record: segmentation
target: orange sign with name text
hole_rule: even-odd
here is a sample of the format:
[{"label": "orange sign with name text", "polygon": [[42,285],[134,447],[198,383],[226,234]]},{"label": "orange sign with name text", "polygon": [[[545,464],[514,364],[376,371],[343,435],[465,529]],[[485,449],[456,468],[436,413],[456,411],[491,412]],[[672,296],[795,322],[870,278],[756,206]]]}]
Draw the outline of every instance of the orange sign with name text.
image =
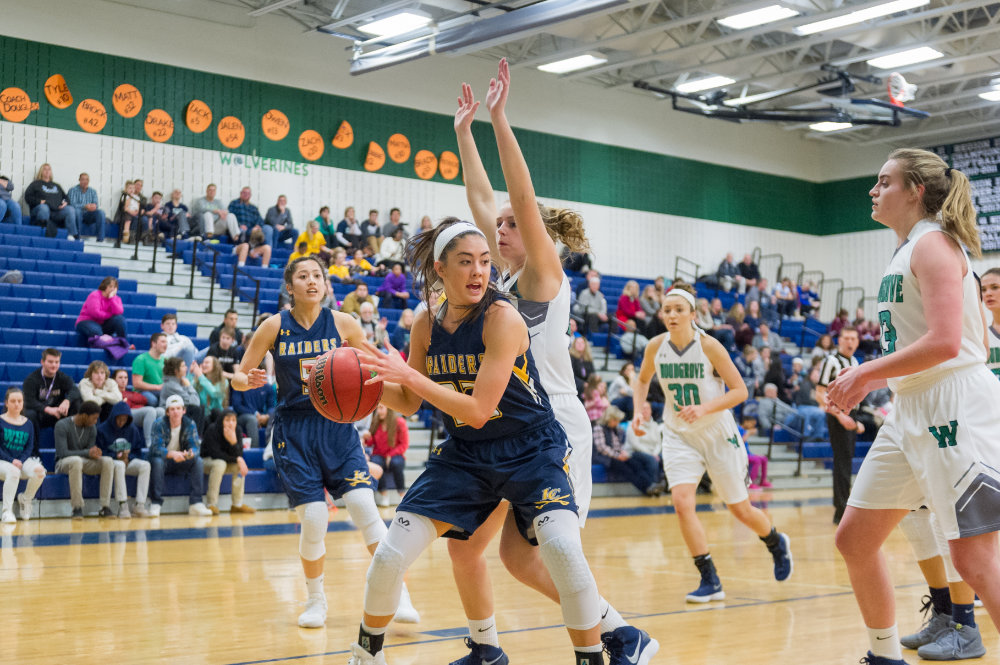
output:
[{"label": "orange sign with name text", "polygon": [[419,150],[414,157],[414,169],[419,178],[426,180],[434,176],[438,167],[438,162],[437,158],[433,152],[426,150]]},{"label": "orange sign with name text", "polygon": [[6,120],[12,122],[22,122],[28,117],[33,109],[33,105],[28,95],[24,90],[14,87],[9,87],[0,91],[0,115]]},{"label": "orange sign with name text", "polygon": [[262,116],[262,128],[265,135],[268,139],[275,141],[279,141],[285,138],[289,132],[290,128],[290,122],[285,114],[275,109],[271,109]]},{"label": "orange sign with name text", "polygon": [[122,84],[117,87],[113,94],[113,105],[116,111],[122,116],[128,118],[132,118],[139,114],[143,104],[142,96],[138,89],[133,85],[129,84]]},{"label": "orange sign with name text", "polygon": [[387,144],[389,157],[396,163],[403,163],[409,158],[411,151],[409,140],[402,134],[397,133],[389,137]]},{"label": "orange sign with name text", "polygon": [[299,136],[299,150],[303,157],[310,161],[316,161],[322,156],[325,147],[323,138],[316,130],[306,130]]},{"label": "orange sign with name text", "polygon": [[344,149],[352,145],[354,138],[353,129],[349,122],[345,120],[341,124],[332,140],[332,145],[339,149]]},{"label": "orange sign with name text", "polygon": [[242,145],[245,137],[245,129],[242,123],[238,118],[231,116],[226,116],[220,120],[218,127],[218,136],[221,143],[227,148],[234,149]]},{"label": "orange sign with name text", "polygon": [[441,153],[439,160],[439,171],[442,177],[447,180],[452,180],[458,175],[460,166],[460,160],[452,151],[445,151]]},{"label": "orange sign with name text", "polygon": [[170,115],[165,111],[161,109],[154,109],[147,114],[144,127],[147,135],[152,140],[156,142],[164,142],[170,139],[174,130],[174,123]]},{"label": "orange sign with name text", "polygon": [[70,107],[74,101],[64,77],[60,74],[54,74],[47,79],[44,86],[44,91],[47,99],[51,105],[59,109],[64,109]]},{"label": "orange sign with name text", "polygon": [[385,163],[385,151],[375,142],[370,142],[364,165],[365,170],[370,171],[378,171]]},{"label": "orange sign with name text", "polygon": [[188,129],[195,133],[202,133],[210,127],[212,120],[212,111],[206,103],[196,99],[191,101],[187,106],[185,113],[185,123]]},{"label": "orange sign with name text", "polygon": [[107,112],[104,106],[99,101],[92,99],[84,99],[78,106],[76,112],[76,118],[79,125],[84,131],[91,133],[97,133],[103,130],[107,121]]}]

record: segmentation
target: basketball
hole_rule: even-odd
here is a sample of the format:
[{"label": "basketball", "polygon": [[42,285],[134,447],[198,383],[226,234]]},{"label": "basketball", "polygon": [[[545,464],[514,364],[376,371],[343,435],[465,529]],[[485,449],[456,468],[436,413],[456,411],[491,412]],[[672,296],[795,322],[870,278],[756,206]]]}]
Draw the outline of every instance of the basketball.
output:
[{"label": "basketball", "polygon": [[352,423],[363,418],[373,412],[382,396],[383,385],[381,381],[365,386],[365,381],[372,375],[361,368],[359,354],[355,349],[348,347],[339,347],[331,350],[317,358],[308,380],[310,400],[318,412],[329,420],[340,423]]}]

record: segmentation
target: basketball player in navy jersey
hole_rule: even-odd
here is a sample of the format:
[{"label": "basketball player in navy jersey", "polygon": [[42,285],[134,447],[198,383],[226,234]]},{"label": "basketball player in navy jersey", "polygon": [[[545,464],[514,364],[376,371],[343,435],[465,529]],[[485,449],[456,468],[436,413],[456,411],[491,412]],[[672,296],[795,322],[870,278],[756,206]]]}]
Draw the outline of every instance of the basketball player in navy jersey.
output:
[{"label": "basketball player in navy jersey", "polygon": [[[258,367],[269,350],[274,358],[279,400],[272,435],[274,461],[280,478],[301,522],[299,551],[306,580],[308,599],[305,610],[298,618],[298,625],[308,628],[323,627],[326,618],[327,606],[323,583],[328,512],[323,488],[335,498],[342,498],[368,549],[372,552],[387,530],[374,501],[374,481],[370,476],[357,431],[352,425],[332,422],[316,412],[309,399],[307,379],[316,358],[331,349],[346,345],[361,346],[366,339],[359,323],[349,315],[333,311],[320,305],[327,291],[326,272],[315,257],[301,257],[289,263],[284,273],[287,289],[292,298],[292,308],[270,317],[256,330],[232,381],[233,389],[242,391],[264,385],[267,381],[265,370]],[[397,621],[412,623],[420,620],[403,588],[403,612],[397,613]]]},{"label": "basketball player in navy jersey", "polygon": [[[517,311],[499,295],[490,278],[492,264],[487,240],[474,224],[450,219],[410,240],[408,262],[423,280],[423,297],[429,308],[418,315],[412,328],[410,354],[406,362],[394,350],[385,356],[370,346],[362,367],[375,371],[384,384],[383,403],[404,414],[414,413],[425,399],[443,412],[449,437],[432,451],[426,468],[402,499],[388,533],[376,550],[367,578],[364,615],[357,644],[352,645],[351,665],[384,665],[384,629],[395,613],[404,572],[438,536],[465,538],[474,533],[504,499],[510,501],[520,535],[538,544],[541,557],[558,591],[564,620],[575,648],[575,665],[603,665],[598,590],[582,550],[578,517],[566,465],[569,449],[564,430],[553,417],[547,396],[538,384],[527,328]],[[433,293],[443,288],[444,299],[438,305]]]},{"label": "basketball player in navy jersey", "polygon": [[[512,302],[528,326],[532,357],[556,418],[565,430],[572,448],[569,465],[581,528],[585,522],[592,492],[591,463],[593,432],[586,410],[579,399],[568,351],[571,284],[565,276],[554,240],[559,240],[573,252],[584,252],[589,248],[581,216],[572,211],[541,206],[536,200],[529,170],[504,110],[511,85],[508,62],[504,59],[499,62],[498,75],[491,82],[485,103],[490,113],[510,202],[497,209],[493,188],[478,153],[471,127],[478,105],[468,84],[464,84],[454,122],[468,199],[477,226],[487,239],[494,262],[503,270],[498,287],[513,296]],[[453,539],[448,542],[455,580],[469,623],[469,654],[450,665],[480,665],[481,661],[503,665],[509,661],[499,645],[491,584],[484,551],[502,525],[500,559],[515,578],[558,603],[559,595],[539,557],[539,551],[519,535],[513,515],[505,501],[468,541]],[[628,625],[606,599],[601,598],[601,635],[610,655],[610,665],[647,665],[660,646],[643,631]]]}]

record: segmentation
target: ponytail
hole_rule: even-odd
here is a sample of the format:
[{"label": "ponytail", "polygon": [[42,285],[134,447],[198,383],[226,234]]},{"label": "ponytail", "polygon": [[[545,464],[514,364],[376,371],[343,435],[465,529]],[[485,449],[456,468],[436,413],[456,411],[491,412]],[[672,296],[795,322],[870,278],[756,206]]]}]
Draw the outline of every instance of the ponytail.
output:
[{"label": "ponytail", "polygon": [[940,213],[943,230],[965,247],[974,258],[981,257],[981,247],[976,218],[976,212],[972,202],[971,184],[967,176],[957,169],[949,168],[941,157],[929,151],[916,149],[898,149],[889,154],[889,159],[897,161],[907,188],[914,188],[920,185],[924,186],[922,204],[927,215],[936,217]]},{"label": "ponytail", "polygon": [[589,242],[586,236],[582,218],[578,212],[569,209],[553,208],[538,203],[538,208],[547,232],[553,240],[562,242],[570,251],[579,253],[588,251],[590,247]]}]

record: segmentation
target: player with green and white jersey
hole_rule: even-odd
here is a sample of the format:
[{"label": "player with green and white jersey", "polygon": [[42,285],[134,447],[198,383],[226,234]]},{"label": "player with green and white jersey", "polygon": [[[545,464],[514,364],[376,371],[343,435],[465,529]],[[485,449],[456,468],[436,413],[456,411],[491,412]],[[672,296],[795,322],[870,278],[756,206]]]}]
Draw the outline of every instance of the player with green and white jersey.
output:
[{"label": "player with green and white jersey", "polygon": [[984,272],[981,278],[981,292],[984,306],[992,313],[992,324],[988,327],[986,345],[988,350],[987,367],[1000,379],[1000,268],[992,268]]},{"label": "player with green and white jersey", "polygon": [[[715,339],[701,332],[695,325],[695,300],[691,291],[679,285],[666,294],[659,314],[668,331],[653,338],[646,347],[642,366],[635,382],[633,400],[636,414],[645,401],[652,378],[657,377],[666,397],[663,434],[663,463],[684,540],[701,574],[701,586],[686,596],[687,602],[700,603],[723,599],[725,595],[709,551],[705,531],[696,514],[696,489],[703,475],[707,471],[717,492],[733,515],[759,536],[773,556],[775,579],[786,580],[793,570],[788,536],[776,531],[767,515],[750,504],[748,490],[748,458],[731,409],[748,399],[746,386],[725,348]],[[640,426],[634,420],[632,427],[641,436]]]}]

